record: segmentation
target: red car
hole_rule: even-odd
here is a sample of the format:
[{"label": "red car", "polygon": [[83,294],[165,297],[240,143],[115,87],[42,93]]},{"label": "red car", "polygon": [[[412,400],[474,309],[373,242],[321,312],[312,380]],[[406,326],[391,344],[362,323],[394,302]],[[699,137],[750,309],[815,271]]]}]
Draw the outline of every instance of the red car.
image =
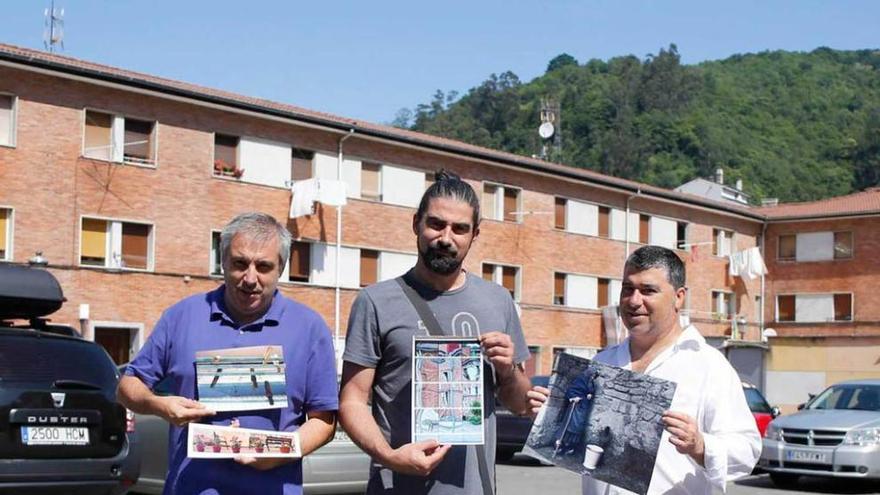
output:
[{"label": "red car", "polygon": [[743,382],[743,390],[749,407],[753,415],[762,438],[769,423],[780,414],[779,407],[771,407],[758,389],[753,385]]}]

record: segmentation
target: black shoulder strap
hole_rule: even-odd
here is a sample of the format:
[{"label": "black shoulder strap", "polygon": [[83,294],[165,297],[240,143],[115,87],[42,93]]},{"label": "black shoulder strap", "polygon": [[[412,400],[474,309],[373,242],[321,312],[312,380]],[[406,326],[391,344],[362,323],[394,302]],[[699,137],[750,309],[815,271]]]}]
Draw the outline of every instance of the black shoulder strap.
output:
[{"label": "black shoulder strap", "polygon": [[427,303],[409,283],[405,279],[405,275],[395,279],[417,312],[420,318],[431,336],[443,336],[444,333],[439,323]]},{"label": "black shoulder strap", "polygon": [[[444,333],[438,321],[426,302],[408,282],[405,275],[395,279],[416,311],[431,336],[443,336]],[[494,495],[494,475],[490,474],[486,458],[485,445],[477,445],[473,451],[477,458],[478,467],[484,495]]]}]

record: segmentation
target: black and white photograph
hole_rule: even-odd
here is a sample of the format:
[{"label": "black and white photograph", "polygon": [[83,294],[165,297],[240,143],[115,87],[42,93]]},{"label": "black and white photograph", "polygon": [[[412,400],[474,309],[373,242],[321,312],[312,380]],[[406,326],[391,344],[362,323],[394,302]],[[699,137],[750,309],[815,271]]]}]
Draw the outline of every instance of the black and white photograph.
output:
[{"label": "black and white photograph", "polygon": [[556,359],[549,384],[550,396],[535,421],[526,443],[525,451],[538,458],[582,475],[587,475],[639,494],[647,493],[663,430],[661,414],[670,407],[676,387],[675,383],[592,361],[561,352]]}]

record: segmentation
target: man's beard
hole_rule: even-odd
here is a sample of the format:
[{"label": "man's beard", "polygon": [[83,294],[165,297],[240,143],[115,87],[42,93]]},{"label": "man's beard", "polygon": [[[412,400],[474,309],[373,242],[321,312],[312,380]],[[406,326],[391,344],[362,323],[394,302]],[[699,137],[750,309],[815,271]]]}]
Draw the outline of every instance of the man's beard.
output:
[{"label": "man's beard", "polygon": [[462,263],[462,260],[457,259],[457,252],[448,248],[429,245],[425,250],[420,250],[420,256],[425,266],[434,273],[441,275],[450,275],[458,271]]}]

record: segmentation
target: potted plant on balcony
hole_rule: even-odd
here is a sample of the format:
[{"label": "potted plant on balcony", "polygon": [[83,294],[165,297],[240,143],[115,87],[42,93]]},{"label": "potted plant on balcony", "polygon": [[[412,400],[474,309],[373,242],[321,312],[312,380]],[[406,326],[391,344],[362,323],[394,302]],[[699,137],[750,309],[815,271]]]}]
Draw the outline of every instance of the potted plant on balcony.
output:
[{"label": "potted plant on balcony", "polygon": [[252,437],[250,443],[251,445],[254,449],[256,453],[262,453],[264,450],[264,443],[262,438],[258,437]]},{"label": "potted plant on balcony", "polygon": [[237,164],[231,164],[221,159],[215,159],[214,164],[214,171],[216,175],[223,176],[227,176],[236,178],[240,178],[244,174],[244,169],[239,167]]},{"label": "potted plant on balcony", "polygon": [[196,438],[196,450],[199,452],[204,452],[205,448],[205,443],[204,438],[200,433]]}]

